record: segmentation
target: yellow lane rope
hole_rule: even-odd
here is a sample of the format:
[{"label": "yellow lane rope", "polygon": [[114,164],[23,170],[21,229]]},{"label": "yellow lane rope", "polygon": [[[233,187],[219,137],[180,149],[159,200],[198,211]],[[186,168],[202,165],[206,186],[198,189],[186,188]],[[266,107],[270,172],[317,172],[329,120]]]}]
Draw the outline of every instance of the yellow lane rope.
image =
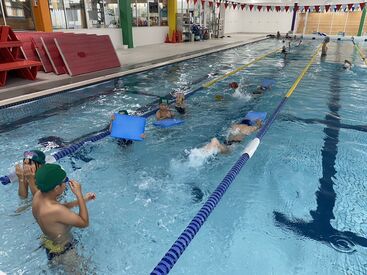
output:
[{"label": "yellow lane rope", "polygon": [[293,84],[287,93],[285,97],[290,97],[298,85],[299,83],[305,75],[316,58],[322,46],[322,44],[320,44],[311,59],[303,70],[299,76]]},{"label": "yellow lane rope", "polygon": [[251,62],[241,66],[232,71],[225,74],[202,85],[203,88],[208,88],[218,82],[240,71],[254,64],[268,56],[272,54],[281,50],[281,48],[278,48],[261,56],[256,58],[252,61]]},{"label": "yellow lane rope", "polygon": [[356,44],[354,44],[354,45],[361,57],[365,64],[366,65],[367,65],[367,61],[366,57],[363,53],[359,46]]}]

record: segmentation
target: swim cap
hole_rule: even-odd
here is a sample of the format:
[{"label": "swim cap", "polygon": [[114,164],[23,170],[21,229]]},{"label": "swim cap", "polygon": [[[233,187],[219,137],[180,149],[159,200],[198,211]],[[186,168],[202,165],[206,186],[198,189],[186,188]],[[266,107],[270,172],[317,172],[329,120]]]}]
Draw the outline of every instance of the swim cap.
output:
[{"label": "swim cap", "polygon": [[24,152],[24,157],[25,159],[29,159],[34,161],[40,164],[45,164],[45,155],[42,151],[38,150],[32,150]]},{"label": "swim cap", "polygon": [[63,183],[65,178],[66,178],[66,172],[62,169],[60,165],[54,164],[46,164],[39,169],[38,169],[35,176],[36,178],[36,184],[39,190],[44,193],[48,192],[52,190],[57,186]]},{"label": "swim cap", "polygon": [[164,104],[168,105],[169,104],[168,99],[161,97],[159,99],[159,104]]},{"label": "swim cap", "polygon": [[126,110],[120,110],[119,109],[118,114],[121,114],[128,115],[128,111]]},{"label": "swim cap", "polygon": [[237,82],[231,82],[229,85],[229,87],[233,89],[237,89],[239,85],[238,84]]},{"label": "swim cap", "polygon": [[223,100],[223,96],[221,95],[216,95],[214,96],[215,100],[219,101]]}]

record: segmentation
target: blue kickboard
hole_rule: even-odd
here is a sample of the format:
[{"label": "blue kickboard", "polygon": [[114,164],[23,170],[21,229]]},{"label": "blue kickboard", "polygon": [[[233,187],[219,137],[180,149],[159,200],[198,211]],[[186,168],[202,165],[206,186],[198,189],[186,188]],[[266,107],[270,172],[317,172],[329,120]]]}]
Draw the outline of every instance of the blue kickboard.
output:
[{"label": "blue kickboard", "polygon": [[154,126],[163,128],[167,128],[179,125],[184,123],[184,121],[183,120],[175,119],[166,119],[162,120],[154,122],[153,123]]},{"label": "blue kickboard", "polygon": [[274,85],[275,85],[276,81],[272,79],[265,79],[263,80],[262,81],[261,86],[264,87],[269,88]]},{"label": "blue kickboard", "polygon": [[142,117],[136,116],[124,115],[116,113],[115,114],[115,120],[113,120],[112,124],[111,137],[120,138],[137,141],[142,141],[141,134],[143,134],[145,130],[146,120],[147,119]]},{"label": "blue kickboard", "polygon": [[242,121],[243,124],[246,124],[251,126],[256,125],[256,121],[260,119],[263,123],[265,121],[267,114],[266,112],[255,112],[251,111],[247,113],[245,117]]}]

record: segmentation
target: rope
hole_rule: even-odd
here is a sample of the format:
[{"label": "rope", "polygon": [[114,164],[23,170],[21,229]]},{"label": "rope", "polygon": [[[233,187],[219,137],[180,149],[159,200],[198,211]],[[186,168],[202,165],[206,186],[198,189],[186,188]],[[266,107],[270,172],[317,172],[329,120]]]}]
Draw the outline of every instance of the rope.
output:
[{"label": "rope", "polygon": [[203,83],[203,88],[208,88],[218,82],[248,67],[254,64],[268,56],[272,54],[281,50],[282,49],[278,48],[261,56],[256,58],[250,62],[237,68],[236,69],[210,81],[204,84]]},{"label": "rope", "polygon": [[164,256],[151,273],[151,275],[163,275],[168,274],[195,236],[208,217],[217,205],[242,168],[254,153],[259,145],[262,138],[270,127],[287,100],[292,94],[314,61],[322,45],[320,45],[308,63],[280,103],[272,115],[259,132],[255,139],[250,142],[239,159],[230,170],[196,215]]}]

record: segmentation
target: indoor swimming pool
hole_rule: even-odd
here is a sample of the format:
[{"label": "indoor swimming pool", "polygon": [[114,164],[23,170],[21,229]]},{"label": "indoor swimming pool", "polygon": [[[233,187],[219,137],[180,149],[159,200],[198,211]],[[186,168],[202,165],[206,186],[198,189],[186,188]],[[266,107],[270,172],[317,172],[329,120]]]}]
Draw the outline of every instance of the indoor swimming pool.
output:
[{"label": "indoor swimming pool", "polygon": [[[334,42],[329,43],[328,56],[322,59],[318,56],[266,135],[254,156],[248,162],[170,273],[180,274],[364,274],[367,267],[367,207],[364,164],[367,159],[366,84],[366,67],[350,41]],[[97,200],[88,203],[90,226],[84,230],[74,229],[81,270],[89,274],[149,274],[241,155],[246,145],[255,135],[234,146],[230,154],[222,155],[205,154],[200,149],[214,137],[223,140],[232,124],[241,120],[248,111],[262,111],[271,115],[317,49],[319,41],[305,40],[299,47],[295,42],[286,58],[280,53],[273,54],[205,89],[200,89],[187,99],[187,114],[176,116],[184,121],[183,125],[166,129],[153,127],[154,116],[147,118],[146,139],[123,148],[111,137],[87,144],[75,153],[59,160],[69,177],[80,182],[84,192],[96,192]],[[86,88],[63,93],[7,108],[0,109],[0,175],[7,175],[16,162],[21,160],[24,151],[36,148],[44,151],[48,155],[58,151],[57,145],[66,146],[106,128],[113,113],[126,108],[130,113],[146,111],[143,107],[178,89],[190,92],[211,80],[250,62],[255,58],[282,46],[282,42],[270,39],[128,76]],[[61,274],[65,271],[63,267],[48,264],[44,249],[39,247],[41,232],[32,215],[30,199],[20,200],[17,193],[17,182],[0,187],[0,227],[2,243],[0,247],[0,270],[10,274]],[[274,79],[277,83],[260,97],[251,95],[264,79]],[[351,60],[354,66],[349,72],[341,67],[345,59]],[[241,85],[236,94],[227,86],[235,80]],[[73,195],[69,189],[63,199],[72,200]],[[366,52],[367,46],[362,44],[360,48]],[[223,100],[215,100],[216,95],[222,96]]]}]

